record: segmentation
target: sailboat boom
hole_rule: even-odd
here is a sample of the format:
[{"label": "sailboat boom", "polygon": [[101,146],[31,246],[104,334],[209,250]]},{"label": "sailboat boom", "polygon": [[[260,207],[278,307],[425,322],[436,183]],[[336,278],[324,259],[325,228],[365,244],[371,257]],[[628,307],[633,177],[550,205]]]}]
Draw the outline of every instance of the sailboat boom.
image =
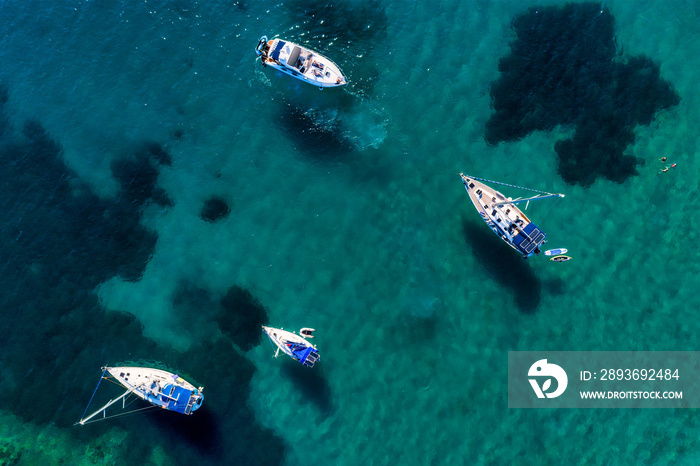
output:
[{"label": "sailboat boom", "polygon": [[131,390],[127,390],[127,391],[117,398],[112,400],[102,407],[90,415],[85,418],[81,419],[77,424],[84,425],[88,421],[101,412],[104,412],[107,408],[115,403],[120,400],[124,398],[131,393]]}]

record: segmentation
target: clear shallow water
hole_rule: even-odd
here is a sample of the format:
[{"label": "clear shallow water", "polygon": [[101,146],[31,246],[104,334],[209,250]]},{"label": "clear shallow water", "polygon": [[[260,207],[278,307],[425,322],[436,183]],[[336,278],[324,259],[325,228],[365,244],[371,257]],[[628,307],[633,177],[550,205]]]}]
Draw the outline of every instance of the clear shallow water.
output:
[{"label": "clear shallow water", "polygon": [[[692,350],[697,348],[695,242],[697,116],[697,14],[693,2],[604,2],[615,19],[615,37],[625,56],[648,55],[682,98],[680,104],[657,114],[649,126],[636,126],[636,141],[626,151],[644,160],[636,176],[620,184],[598,178],[590,188],[568,185],[558,176],[554,143],[573,132],[565,126],[492,147],[485,143],[484,128],[491,115],[490,83],[499,77],[498,61],[509,52],[511,18],[528,10],[522,2],[442,2],[438,5],[347,1],[333,5],[289,1],[273,5],[215,2],[77,3],[68,7],[46,2],[6,2],[1,10],[0,81],[8,94],[3,109],[3,289],[3,380],[11,403],[3,404],[0,428],[6,462],[18,457],[24,464],[94,462],[231,464],[386,464],[541,463],[579,458],[590,463],[697,463],[697,422],[693,411],[514,411],[506,408],[506,359],[508,350]],[[205,409],[186,420],[155,415],[83,429],[74,428],[104,363],[141,358],[159,359],[195,375],[206,387]],[[523,263],[489,233],[472,210],[456,173],[461,172],[566,194],[564,201],[532,204],[527,211],[549,235],[551,247],[567,247],[575,260],[560,265],[537,259]],[[269,323],[288,328],[315,327],[324,361],[312,372],[300,371],[288,361],[272,359],[267,341],[246,352],[221,331],[215,308],[233,284],[248,289],[266,308]],[[329,55],[349,76],[348,88],[319,91],[263,68],[254,59],[253,48],[262,34],[293,38]],[[143,160],[145,142],[155,143],[172,158],[115,176],[112,168],[123,160]],[[217,223],[205,223],[198,214],[212,195],[225,199],[232,212]],[[658,175],[661,154],[678,161],[679,169]],[[47,139],[23,129],[28,119],[42,125]],[[151,166],[168,202],[152,192]]]}]

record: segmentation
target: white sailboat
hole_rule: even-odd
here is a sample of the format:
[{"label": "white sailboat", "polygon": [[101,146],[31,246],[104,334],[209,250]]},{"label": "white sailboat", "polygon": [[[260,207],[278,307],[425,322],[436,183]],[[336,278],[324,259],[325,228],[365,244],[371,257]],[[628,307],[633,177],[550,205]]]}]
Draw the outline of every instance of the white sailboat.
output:
[{"label": "white sailboat", "polygon": [[[116,381],[126,389],[120,396],[110,401],[92,414],[85,416],[92,400],[88,404],[81,420],[76,423],[81,425],[116,416],[107,416],[106,409],[122,400],[122,410],[127,407],[126,399],[131,395],[149,402],[151,406],[134,410],[135,411],[156,407],[188,415],[201,407],[203,400],[203,387],[197,388],[177,375],[164,370],[144,367],[123,366],[121,367],[103,367],[103,373],[93,393],[93,397],[103,379]],[[103,417],[94,419],[101,412]],[[116,415],[128,414],[125,412]]]},{"label": "white sailboat", "polygon": [[262,329],[276,348],[275,357],[279,355],[280,351],[286,354],[293,359],[308,367],[313,367],[315,363],[320,360],[320,355],[315,345],[313,345],[305,339],[311,337],[314,330],[309,328],[305,328],[300,331],[301,335],[282,329],[263,326]]},{"label": "white sailboat", "polygon": [[338,66],[325,56],[296,44],[279,38],[270,40],[263,36],[256,47],[256,54],[261,57],[263,65],[271,67],[295,78],[320,87],[337,87],[347,84],[347,80]]},{"label": "white sailboat", "polygon": [[[539,253],[541,245],[545,242],[546,235],[518,208],[516,204],[529,201],[556,197],[563,198],[564,194],[544,192],[477,178],[459,173],[462,181],[472,203],[484,221],[496,235],[526,258]],[[535,192],[535,196],[513,199],[504,195],[484,182],[503,185]]]}]

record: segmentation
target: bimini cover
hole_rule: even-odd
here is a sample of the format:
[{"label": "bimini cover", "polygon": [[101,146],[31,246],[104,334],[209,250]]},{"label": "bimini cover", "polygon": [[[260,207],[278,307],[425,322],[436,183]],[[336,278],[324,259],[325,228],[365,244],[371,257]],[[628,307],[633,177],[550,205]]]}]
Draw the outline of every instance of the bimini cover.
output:
[{"label": "bimini cover", "polygon": [[546,235],[533,223],[529,223],[513,240],[514,245],[525,255],[529,255],[533,253],[535,249],[541,245],[545,241]]},{"label": "bimini cover", "polygon": [[[167,403],[166,409],[184,414],[189,400],[192,394],[192,391],[180,386],[175,385],[173,393],[170,395],[171,399],[161,395],[162,400]],[[164,393],[169,393],[171,385],[169,384],[164,387]]]},{"label": "bimini cover", "polygon": [[316,350],[312,347],[299,344],[292,344],[291,350],[295,358],[295,359],[299,360],[302,364],[304,364],[309,355]]}]

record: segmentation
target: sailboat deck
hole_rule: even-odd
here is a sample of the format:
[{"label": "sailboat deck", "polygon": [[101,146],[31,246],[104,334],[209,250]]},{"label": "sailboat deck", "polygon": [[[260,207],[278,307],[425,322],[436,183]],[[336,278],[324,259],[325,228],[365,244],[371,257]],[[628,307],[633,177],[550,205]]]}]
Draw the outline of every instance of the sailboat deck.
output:
[{"label": "sailboat deck", "polygon": [[513,203],[511,198],[506,198],[502,193],[479,181],[460,174],[471,201],[486,224],[506,243],[525,257],[536,253],[540,245],[545,242],[546,235]]}]

